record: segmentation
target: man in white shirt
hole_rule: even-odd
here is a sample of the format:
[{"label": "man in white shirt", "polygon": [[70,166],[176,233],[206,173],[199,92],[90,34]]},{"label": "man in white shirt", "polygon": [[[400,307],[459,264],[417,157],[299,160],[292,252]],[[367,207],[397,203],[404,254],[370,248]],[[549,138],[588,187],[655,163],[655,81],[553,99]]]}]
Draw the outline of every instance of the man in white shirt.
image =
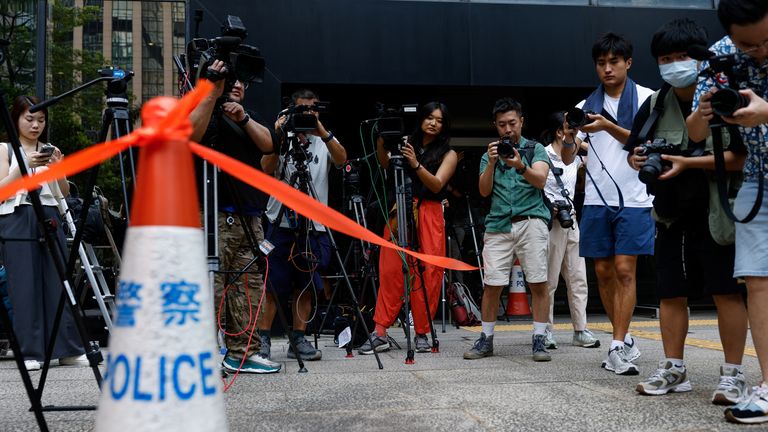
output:
[{"label": "man in white shirt", "polygon": [[636,300],[636,255],[646,254],[651,255],[654,251],[654,224],[651,217],[652,197],[646,193],[645,186],[638,179],[637,173],[626,164],[628,153],[622,149],[631,129],[633,119],[639,107],[654,91],[634,83],[627,74],[632,64],[632,45],[628,40],[614,33],[607,33],[598,38],[592,49],[592,55],[601,84],[588,98],[576,105],[587,112],[587,123],[580,128],[580,138],[588,141],[588,151],[586,193],[581,222],[580,256],[594,258],[600,296],[613,327],[613,338],[609,352],[602,364],[606,369],[622,375],[634,375],[640,372],[632,362],[641,355],[628,331]]}]

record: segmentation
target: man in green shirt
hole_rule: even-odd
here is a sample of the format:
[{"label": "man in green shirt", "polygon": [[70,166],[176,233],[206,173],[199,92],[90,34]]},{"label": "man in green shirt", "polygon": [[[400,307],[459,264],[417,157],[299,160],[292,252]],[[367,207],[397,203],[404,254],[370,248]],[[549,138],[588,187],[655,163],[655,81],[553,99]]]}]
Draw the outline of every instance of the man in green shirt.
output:
[{"label": "man in green shirt", "polygon": [[549,309],[549,301],[547,281],[547,265],[549,234],[547,225],[552,214],[543,201],[542,193],[549,171],[549,160],[543,145],[526,139],[521,134],[524,120],[520,103],[510,98],[503,98],[496,101],[493,111],[494,124],[500,139],[489,144],[487,153],[482,157],[480,165],[479,192],[486,197],[491,195],[491,210],[486,218],[483,257],[485,265],[484,288],[481,311],[483,332],[470,351],[464,353],[464,359],[477,359],[493,355],[493,334],[501,291],[508,285],[515,255],[519,259],[533,296],[533,314],[534,328],[532,353],[534,361],[550,361],[551,357],[544,345]]}]

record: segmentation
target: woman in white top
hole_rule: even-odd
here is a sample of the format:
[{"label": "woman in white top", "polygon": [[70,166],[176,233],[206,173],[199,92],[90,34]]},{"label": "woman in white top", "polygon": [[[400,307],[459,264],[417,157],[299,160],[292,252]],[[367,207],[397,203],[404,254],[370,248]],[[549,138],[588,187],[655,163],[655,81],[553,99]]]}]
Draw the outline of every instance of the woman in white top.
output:
[{"label": "woman in white top", "polygon": [[[0,238],[12,240],[2,242],[3,259],[8,272],[8,291],[14,309],[13,326],[28,370],[40,369],[50,339],[57,306],[63,289],[61,280],[45,243],[37,240],[41,238],[37,223],[37,218],[26,191],[22,191],[0,204]],[[22,148],[23,157],[30,174],[46,169],[49,164],[59,161],[64,157],[59,149],[48,144],[47,110],[30,113],[28,109],[38,101],[35,97],[18,96],[14,101],[10,115],[16,125]],[[62,365],[88,365],[70,310],[65,307],[52,357]],[[58,200],[69,194],[69,186],[65,177],[57,181],[42,184],[39,193],[46,219],[55,223],[55,236],[63,251],[67,250],[60,214],[57,207]],[[6,185],[21,177],[19,165],[10,144],[0,142],[0,186]]]}]

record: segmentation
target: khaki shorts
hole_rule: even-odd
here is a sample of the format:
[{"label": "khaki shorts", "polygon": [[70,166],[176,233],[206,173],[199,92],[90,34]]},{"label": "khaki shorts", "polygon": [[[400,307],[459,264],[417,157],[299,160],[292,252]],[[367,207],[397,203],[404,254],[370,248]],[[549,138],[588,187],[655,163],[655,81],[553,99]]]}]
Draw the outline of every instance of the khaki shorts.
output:
[{"label": "khaki shorts", "polygon": [[538,217],[513,223],[510,233],[485,233],[484,238],[483,260],[485,265],[484,284],[492,286],[505,286],[509,284],[511,270],[516,256],[519,260],[528,283],[539,283],[546,282],[548,276],[547,272],[549,233],[546,222]]}]

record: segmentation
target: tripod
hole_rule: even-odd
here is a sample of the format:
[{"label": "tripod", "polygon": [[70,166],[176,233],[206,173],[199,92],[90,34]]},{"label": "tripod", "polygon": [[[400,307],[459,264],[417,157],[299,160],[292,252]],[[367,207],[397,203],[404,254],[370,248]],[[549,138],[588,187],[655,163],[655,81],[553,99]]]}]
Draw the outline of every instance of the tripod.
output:
[{"label": "tripod", "polygon": [[[301,145],[294,131],[287,131],[286,136],[288,143],[288,151],[280,178],[284,178],[288,156],[293,160],[295,169],[291,174],[288,181],[290,186],[298,189],[313,198],[318,199],[318,195],[315,189],[306,162],[312,157],[311,153]],[[340,267],[342,278],[347,288],[359,321],[363,324],[364,329],[372,347],[373,345],[372,337],[362,314],[358,300],[353,289],[339,252],[338,247],[331,230],[325,227],[331,250]],[[299,229],[305,234],[315,229],[313,222],[304,217],[299,217]],[[286,207],[281,203],[275,222],[276,226],[273,235],[282,222]],[[346,345],[347,357],[352,357],[352,343]],[[378,354],[374,353],[379,369],[384,369]]]}]

